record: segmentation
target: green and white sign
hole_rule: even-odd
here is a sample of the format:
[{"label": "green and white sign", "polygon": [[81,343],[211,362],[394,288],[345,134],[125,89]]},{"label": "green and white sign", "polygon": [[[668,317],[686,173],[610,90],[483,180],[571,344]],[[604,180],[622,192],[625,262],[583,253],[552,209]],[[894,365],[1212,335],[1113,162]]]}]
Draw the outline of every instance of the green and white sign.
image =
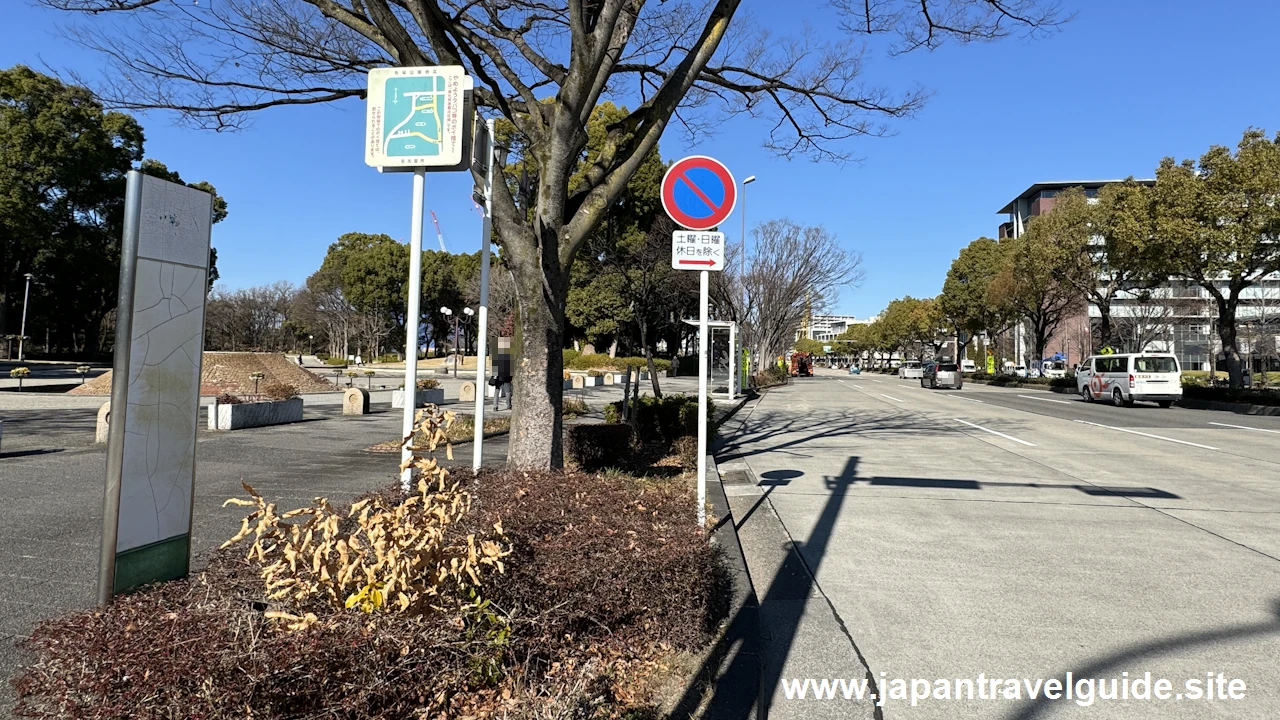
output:
[{"label": "green and white sign", "polygon": [[99,588],[99,602],[106,605],[113,595],[150,583],[184,577],[189,569],[196,443],[213,197],[205,192],[131,171],[127,178],[108,441]]},{"label": "green and white sign", "polygon": [[365,160],[367,165],[388,169],[455,166],[463,162],[466,142],[465,91],[470,89],[470,80],[462,66],[380,68],[369,71],[368,82]]}]

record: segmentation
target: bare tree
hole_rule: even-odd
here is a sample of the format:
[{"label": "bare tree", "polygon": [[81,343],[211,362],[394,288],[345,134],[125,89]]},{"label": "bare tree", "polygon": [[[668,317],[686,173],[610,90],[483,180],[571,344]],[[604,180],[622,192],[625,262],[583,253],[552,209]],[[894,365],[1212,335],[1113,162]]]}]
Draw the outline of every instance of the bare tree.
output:
[{"label": "bare tree", "polygon": [[292,307],[299,290],[287,282],[282,281],[270,285],[230,291],[218,286],[211,292],[207,303],[206,316],[205,347],[212,350],[247,350],[277,352],[293,349],[296,339],[288,322]]},{"label": "bare tree", "polygon": [[[171,108],[196,124],[220,129],[239,126],[250,112],[274,106],[315,104],[363,95],[364,72],[379,66],[462,65],[478,81],[474,96],[482,111],[503,116],[516,128],[506,160],[521,164],[521,184],[496,183],[493,226],[515,283],[523,357],[516,380],[509,461],[524,467],[561,466],[562,336],[570,266],[576,254],[673,120],[691,132],[712,128],[725,114],[748,114],[772,123],[764,144],[780,153],[825,158],[846,156],[838,141],[887,133],[886,120],[913,114],[926,98],[923,89],[897,93],[862,81],[864,43],[852,37],[776,39],[738,13],[741,0],[598,0],[557,3],[540,0],[219,0],[209,8],[175,0],[40,0],[54,8],[127,15],[129,22],[83,25],[72,31],[84,44],[105,54],[110,74],[100,93],[119,108]],[[831,5],[849,36],[891,36],[894,52],[936,48],[948,39],[968,43],[1051,29],[1063,20],[1055,0],[841,0]],[[584,165],[588,117],[604,98],[634,108],[609,128],[598,152]]]},{"label": "bare tree", "polygon": [[[744,345],[751,349],[758,361],[783,353],[792,345],[796,330],[807,312],[822,311],[842,288],[856,286],[864,277],[859,254],[844,250],[836,242],[835,236],[821,226],[804,227],[782,218],[762,223],[752,230],[753,242],[745,278],[734,272],[740,264],[730,257],[726,264],[729,271],[715,274],[712,292],[719,315],[737,320],[742,328]],[[741,289],[745,282],[747,303],[744,307]]]}]

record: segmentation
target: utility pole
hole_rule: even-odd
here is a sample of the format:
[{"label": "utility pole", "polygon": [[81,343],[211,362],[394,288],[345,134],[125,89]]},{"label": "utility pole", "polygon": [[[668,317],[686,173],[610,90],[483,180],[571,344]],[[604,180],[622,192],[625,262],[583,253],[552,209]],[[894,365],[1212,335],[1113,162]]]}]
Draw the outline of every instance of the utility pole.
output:
[{"label": "utility pole", "polygon": [[[741,321],[745,329],[747,310],[746,264],[747,252],[747,239],[745,227],[746,223],[746,186],[756,180],[756,176],[750,175],[743,180],[742,185],[741,237],[742,249],[742,254],[740,266],[740,278],[742,286],[742,315]],[[750,375],[750,368],[744,365],[743,372]]]}]

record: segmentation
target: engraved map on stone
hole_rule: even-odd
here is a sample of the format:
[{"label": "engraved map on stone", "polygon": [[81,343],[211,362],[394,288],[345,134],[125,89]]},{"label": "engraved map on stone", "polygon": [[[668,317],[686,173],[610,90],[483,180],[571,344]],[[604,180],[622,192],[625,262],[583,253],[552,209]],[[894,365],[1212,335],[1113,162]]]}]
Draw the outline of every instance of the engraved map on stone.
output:
[{"label": "engraved map on stone", "polygon": [[144,180],[129,364],[127,409],[124,415],[125,431],[117,553],[189,532],[199,394],[209,240],[211,195],[150,177]]}]

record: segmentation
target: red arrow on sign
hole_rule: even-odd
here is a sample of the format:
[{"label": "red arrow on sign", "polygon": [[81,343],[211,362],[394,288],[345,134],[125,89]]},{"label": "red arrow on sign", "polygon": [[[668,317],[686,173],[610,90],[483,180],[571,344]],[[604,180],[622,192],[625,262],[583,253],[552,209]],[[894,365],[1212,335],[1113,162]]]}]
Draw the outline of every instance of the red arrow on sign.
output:
[{"label": "red arrow on sign", "polygon": [[710,259],[702,260],[682,260],[684,259],[678,261],[679,264],[684,265],[688,264],[701,265],[713,266],[715,263],[715,261]]}]

